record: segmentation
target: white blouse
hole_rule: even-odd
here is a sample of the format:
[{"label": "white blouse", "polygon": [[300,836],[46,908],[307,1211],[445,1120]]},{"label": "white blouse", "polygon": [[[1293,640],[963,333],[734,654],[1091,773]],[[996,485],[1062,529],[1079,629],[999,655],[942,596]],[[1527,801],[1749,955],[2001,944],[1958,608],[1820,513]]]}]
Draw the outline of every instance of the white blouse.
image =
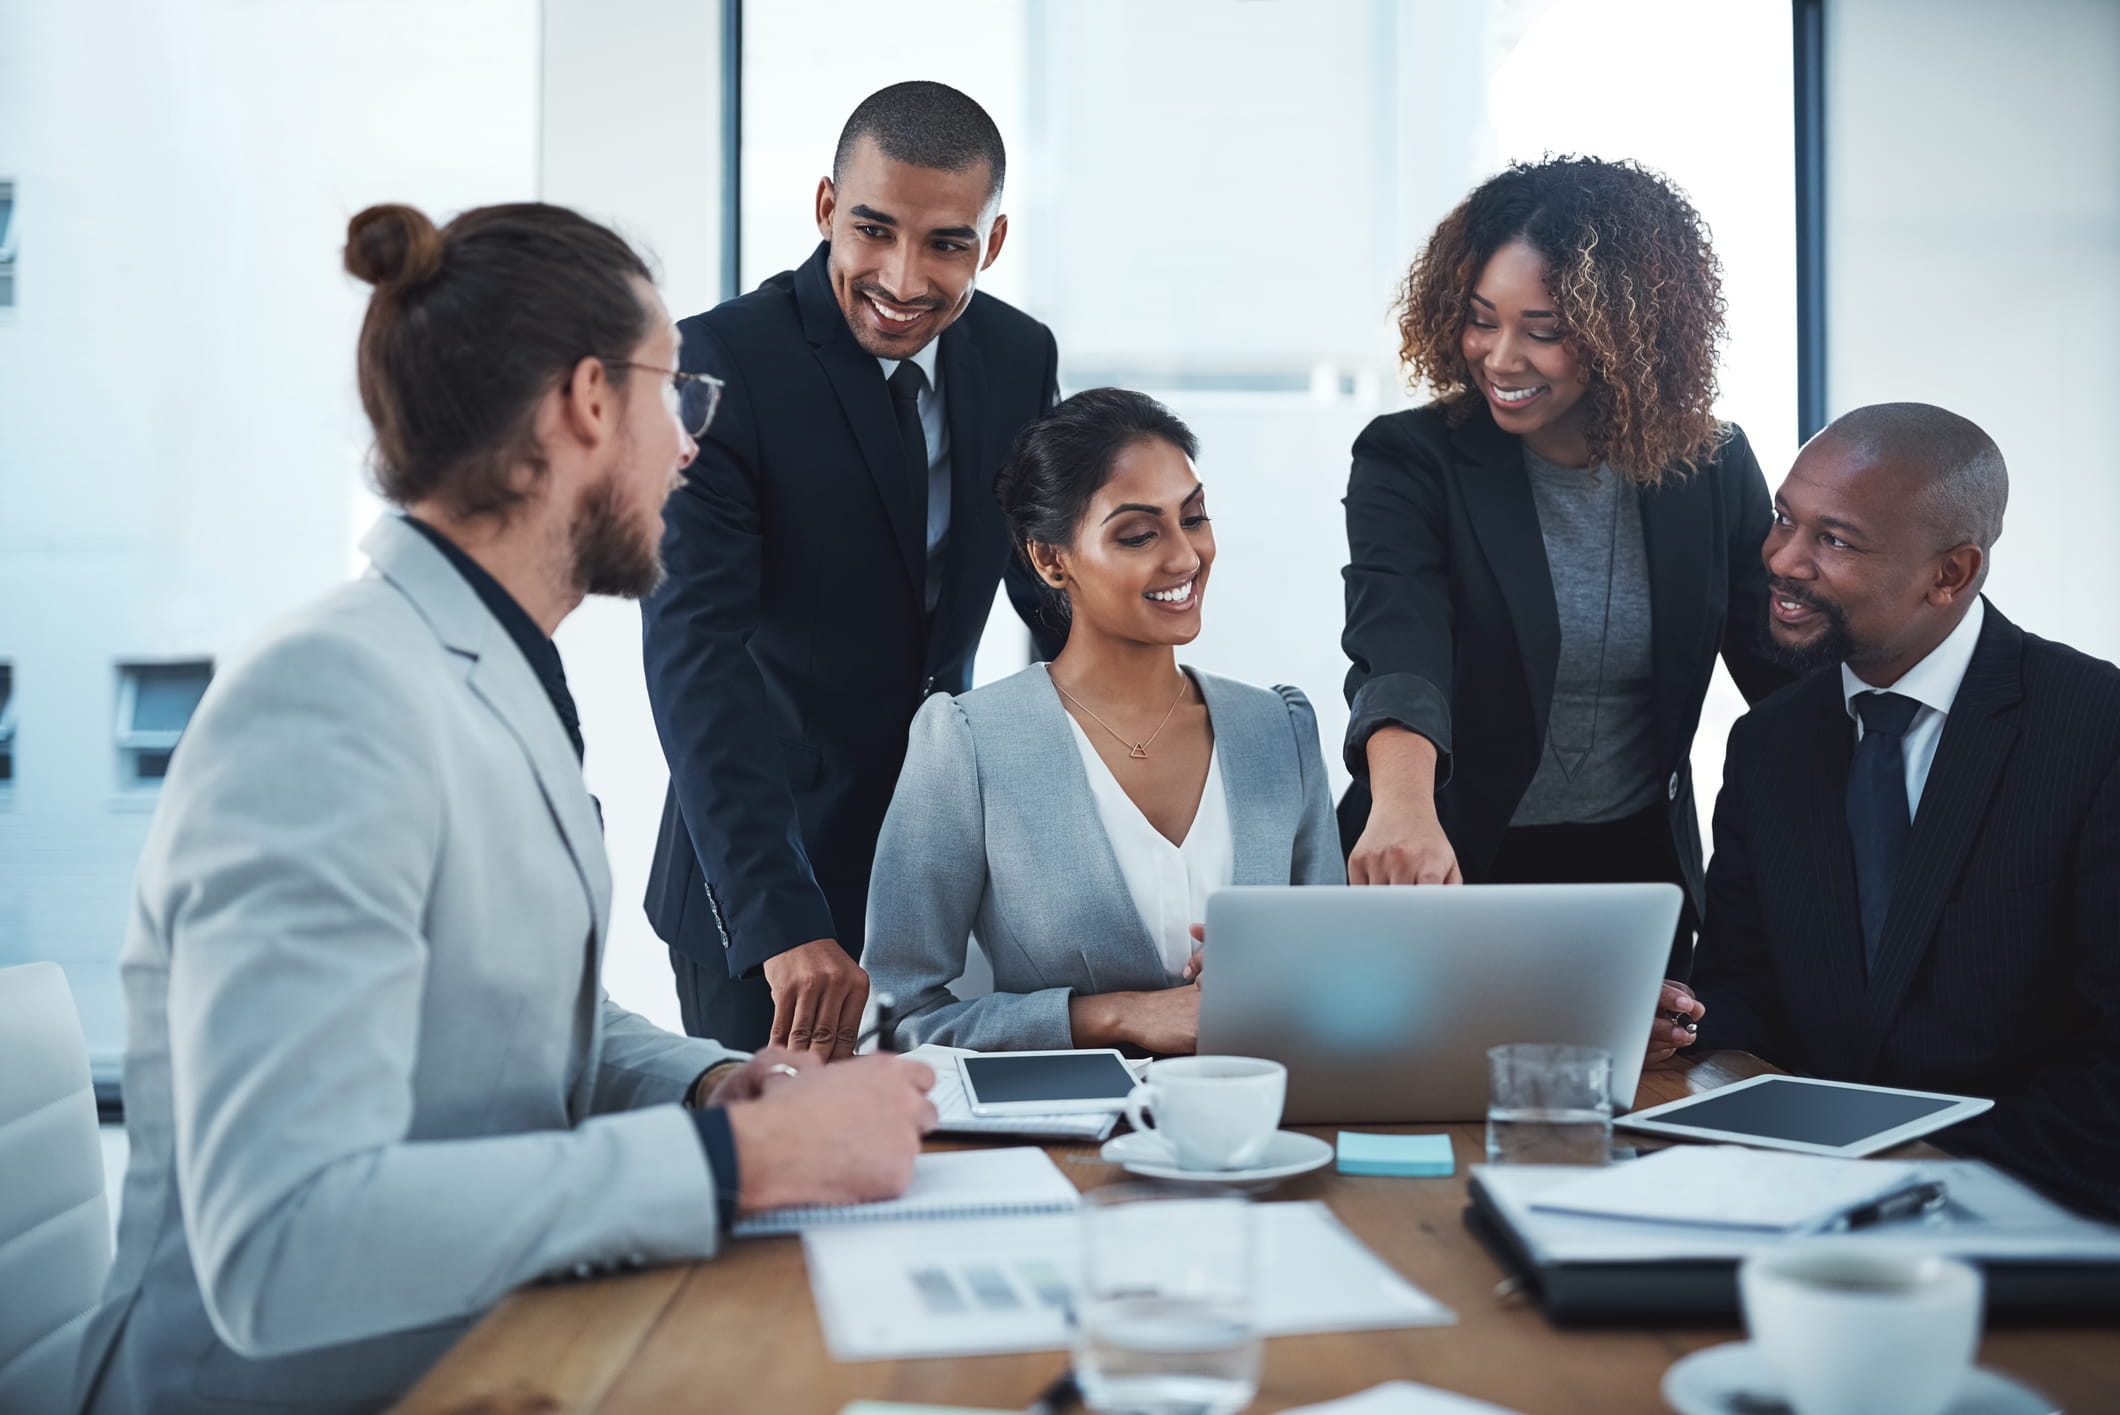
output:
[{"label": "white blouse", "polygon": [[1213,749],[1198,809],[1182,845],[1174,845],[1155,828],[1125,792],[1080,725],[1068,716],[1102,824],[1134,904],[1158,949],[1168,976],[1176,982],[1196,946],[1190,932],[1191,924],[1204,921],[1207,895],[1233,883],[1234,842],[1217,752]]}]

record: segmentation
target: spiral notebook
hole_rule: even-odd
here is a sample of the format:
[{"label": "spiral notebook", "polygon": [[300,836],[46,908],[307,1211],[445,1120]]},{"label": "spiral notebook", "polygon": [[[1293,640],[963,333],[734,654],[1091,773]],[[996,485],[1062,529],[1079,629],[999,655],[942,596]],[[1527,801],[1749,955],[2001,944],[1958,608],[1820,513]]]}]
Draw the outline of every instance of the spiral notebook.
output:
[{"label": "spiral notebook", "polygon": [[925,1153],[916,1158],[914,1177],[906,1193],[897,1199],[848,1206],[804,1206],[771,1210],[739,1221],[731,1231],[737,1238],[799,1232],[807,1228],[972,1217],[1054,1214],[1073,1210],[1079,1203],[1079,1191],[1042,1150],[1033,1146],[996,1149]]}]

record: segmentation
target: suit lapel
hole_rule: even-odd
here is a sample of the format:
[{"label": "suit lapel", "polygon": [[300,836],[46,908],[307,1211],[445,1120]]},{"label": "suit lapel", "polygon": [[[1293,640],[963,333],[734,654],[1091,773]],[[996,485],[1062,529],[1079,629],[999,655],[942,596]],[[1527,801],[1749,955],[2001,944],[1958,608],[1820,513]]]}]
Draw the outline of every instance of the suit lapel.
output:
[{"label": "suit lapel", "polygon": [[1544,543],[1519,440],[1498,430],[1483,407],[1452,433],[1453,442],[1467,461],[1458,485],[1471,524],[1515,626],[1538,741],[1543,743],[1555,685],[1560,644],[1558,613]]},{"label": "suit lapel", "polygon": [[[1032,713],[1036,729],[1024,738],[1035,754],[1026,754],[1027,781],[1052,784],[1069,798],[1057,813],[1062,820],[1087,823],[1090,828],[1054,831],[1055,858],[1048,862],[1051,877],[1071,881],[1070,889],[1104,915],[1094,938],[1077,941],[1094,975],[1093,949],[1131,967],[1126,977],[1160,977],[1163,973],[1162,955],[1134,903],[1109,836],[1105,831],[1084,762],[1074,740],[1074,727],[1044,664],[1034,665]],[[1052,794],[1049,786],[1038,793],[1041,797]]]},{"label": "suit lapel", "polygon": [[1709,605],[1719,602],[1710,580],[1713,527],[1706,478],[1695,476],[1639,492],[1645,556],[1649,571],[1655,738],[1661,761],[1682,757],[1680,704],[1691,701]]},{"label": "suit lapel", "polygon": [[[1863,944],[1846,809],[1846,793],[1853,748],[1853,727],[1839,693],[1837,672],[1827,669],[1805,686],[1804,743],[1794,760],[1802,765],[1776,775],[1798,803],[1792,812],[1762,812],[1762,819],[1800,822],[1801,836],[1795,852],[1795,867],[1784,882],[1811,910],[1810,927],[1800,930],[1796,948],[1813,951],[1814,966],[1823,976],[1819,997],[1825,1010],[1851,1023],[1859,1011],[1865,986]],[[1814,1047],[1829,1050],[1844,1045],[1838,1028],[1827,1026],[1808,1040]]]},{"label": "suit lapel", "polygon": [[1989,605],[1978,644],[1946,719],[1907,843],[1866,996],[1860,1076],[1867,1076],[1909,987],[1934,938],[1943,909],[1987,814],[1988,806],[2017,738],[2017,728],[1999,715],[2021,699],[2022,633]]},{"label": "suit lapel", "polygon": [[[1005,542],[999,508],[994,499],[985,439],[986,379],[984,360],[974,335],[961,317],[941,337],[939,364],[949,443],[950,512],[949,551],[943,558],[943,582],[934,620],[937,626],[949,623],[953,614],[976,614],[982,626],[988,605],[967,603],[968,585],[984,559],[976,553],[978,547]],[[938,630],[931,632],[931,655],[956,639]]]},{"label": "suit lapel", "polygon": [[600,950],[610,910],[611,881],[598,818],[571,744],[535,674],[500,625],[441,553],[395,516],[386,516],[362,542],[376,569],[404,592],[450,650],[466,659],[467,684],[509,732],[524,755],[592,908],[592,922],[586,978],[592,991],[600,970]]},{"label": "suit lapel", "polygon": [[925,594],[925,507],[915,504],[911,471],[907,468],[887,387],[876,359],[857,344],[830,289],[826,265],[830,247],[826,242],[795,273],[795,288],[804,334],[835,393],[884,508],[915,597]]},{"label": "suit lapel", "polygon": [[1271,735],[1280,725],[1250,711],[1223,680],[1197,672],[1193,673],[1209,711],[1232,836],[1234,884],[1287,884],[1292,853],[1288,806],[1303,799],[1288,751],[1278,751]]}]

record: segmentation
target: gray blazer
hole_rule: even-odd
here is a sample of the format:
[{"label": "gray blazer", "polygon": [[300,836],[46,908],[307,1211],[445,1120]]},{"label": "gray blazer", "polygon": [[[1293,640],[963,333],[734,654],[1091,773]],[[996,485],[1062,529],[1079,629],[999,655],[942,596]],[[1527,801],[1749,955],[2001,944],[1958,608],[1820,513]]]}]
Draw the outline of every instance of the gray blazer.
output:
[{"label": "gray blazer", "polygon": [[[960,697],[938,692],[925,702],[911,728],[909,750],[881,836],[870,889],[865,962],[874,990],[891,994],[899,1011],[895,1037],[902,1047],[931,1042],[980,1050],[1071,1048],[1070,996],[1170,986],[1158,949],[1135,907],[1100,819],[1068,717],[1043,663]],[[1234,839],[1235,884],[1345,884],[1345,876],[1314,712],[1299,689],[1260,688],[1189,669],[1209,709]],[[968,941],[974,937],[992,965],[994,994],[960,1001],[948,986],[964,972]]]},{"label": "gray blazer", "polygon": [[374,570],[295,615],[216,676],[175,754],[140,863],[122,961],[130,1040],[123,1083],[131,1147],[113,1275],[83,1347],[81,1404],[96,1412],[367,1411],[389,1403],[509,1290],[543,1277],[707,1256],[717,1247],[714,1187],[693,1122],[675,1103],[704,1069],[732,1055],[714,1043],[672,1036],[610,1002],[597,982],[611,889],[598,821],[567,736],[531,668],[467,583],[416,530],[389,516],[365,540]]}]

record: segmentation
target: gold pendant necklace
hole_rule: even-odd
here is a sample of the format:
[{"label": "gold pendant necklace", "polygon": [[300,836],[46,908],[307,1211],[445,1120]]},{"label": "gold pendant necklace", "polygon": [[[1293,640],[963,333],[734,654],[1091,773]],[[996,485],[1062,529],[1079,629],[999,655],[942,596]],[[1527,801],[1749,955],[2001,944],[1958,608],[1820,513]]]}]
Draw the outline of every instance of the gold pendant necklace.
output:
[{"label": "gold pendant necklace", "polygon": [[1167,724],[1185,693],[1187,680],[1181,669],[1178,691],[1157,728],[1144,741],[1131,742],[1085,704],[1060,685],[1057,679],[1048,675],[1057,691],[1069,702],[1080,708],[1116,739],[1130,748],[1130,757],[1137,759],[1147,759],[1148,750]]}]

